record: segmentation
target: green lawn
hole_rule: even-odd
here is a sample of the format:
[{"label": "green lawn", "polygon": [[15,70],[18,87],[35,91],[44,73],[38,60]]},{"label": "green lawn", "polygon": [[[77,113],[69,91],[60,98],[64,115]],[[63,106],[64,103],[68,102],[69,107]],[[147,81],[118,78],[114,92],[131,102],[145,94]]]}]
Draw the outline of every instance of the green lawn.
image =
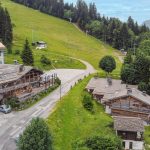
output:
[{"label": "green lawn", "polygon": [[[88,36],[81,32],[72,24],[68,22],[39,12],[39,11],[31,9],[21,5],[14,3],[9,0],[1,0],[3,6],[7,7],[7,8],[11,15],[14,26],[14,45],[13,49],[15,50],[17,49],[22,50],[22,45],[27,37],[32,43],[32,30],[33,32],[33,36],[35,41],[40,40],[46,41],[48,43],[48,47],[46,51],[40,50],[34,50],[36,65],[41,68],[44,67],[39,63],[39,59],[43,53],[44,54],[51,59],[55,59],[58,60],[57,64],[54,63],[53,65],[60,68],[64,67],[75,68],[84,68],[85,66],[76,61],[72,61],[68,63],[65,57],[60,57],[61,54],[78,58],[80,58],[89,62],[98,70],[98,63],[100,59],[105,55],[113,55],[116,59],[118,66],[114,73],[119,73],[120,68],[121,64],[116,54],[116,50],[96,39],[94,37]],[[7,62],[11,63],[14,59],[18,59],[18,56],[14,55],[11,56],[7,55]]]},{"label": "green lawn", "polygon": [[74,87],[57,105],[53,113],[49,116],[47,121],[53,135],[54,145],[54,149],[57,150],[70,150],[72,149],[71,145],[77,140],[86,138],[90,136],[97,135],[107,135],[114,136],[114,132],[112,130],[109,126],[112,122],[112,118],[104,113],[104,109],[101,105],[94,102],[94,109],[95,113],[93,114],[92,114],[84,109],[82,105],[82,102],[84,91],[85,93],[84,89],[91,77],[88,77]]},{"label": "green lawn", "polygon": [[[148,127],[145,127],[145,131],[144,135],[145,143],[148,145],[150,145],[150,126],[146,126]],[[146,146],[146,150],[150,150],[150,147]]]}]

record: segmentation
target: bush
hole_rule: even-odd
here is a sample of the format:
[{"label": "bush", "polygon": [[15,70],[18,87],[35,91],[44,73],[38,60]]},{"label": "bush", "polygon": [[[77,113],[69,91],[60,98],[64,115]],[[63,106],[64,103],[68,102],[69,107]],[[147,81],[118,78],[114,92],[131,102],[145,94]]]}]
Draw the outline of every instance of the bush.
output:
[{"label": "bush", "polygon": [[148,84],[144,82],[140,82],[138,86],[138,88],[140,91],[144,91],[148,94],[150,95],[150,83],[148,83]]},{"label": "bush", "polygon": [[135,70],[133,65],[131,64],[126,64],[122,67],[121,74],[121,80],[128,84],[137,84],[137,82],[135,78],[135,76],[136,70]]},{"label": "bush", "polygon": [[8,98],[7,101],[7,105],[10,105],[12,109],[13,108],[18,108],[20,106],[20,102],[19,102],[18,98],[14,97],[10,98]]},{"label": "bush", "polygon": [[16,55],[20,55],[20,50],[15,50],[14,54]]},{"label": "bush", "polygon": [[116,137],[116,138],[107,137],[103,136],[96,136],[94,137],[88,138],[85,142],[86,147],[87,147],[91,150],[122,150],[122,144],[120,139]]},{"label": "bush", "polygon": [[59,85],[61,85],[61,80],[57,77],[55,80],[55,82]]},{"label": "bush", "polygon": [[93,111],[93,105],[92,98],[89,94],[85,94],[83,98],[83,101],[82,101],[84,108],[88,110],[89,111]]},{"label": "bush", "polygon": [[23,133],[19,138],[18,142],[17,143],[18,150],[32,150],[30,149],[35,150],[52,150],[52,138],[48,127],[46,123],[43,119],[39,118],[36,118],[32,120],[29,126],[27,126],[27,127]]},{"label": "bush", "polygon": [[45,65],[51,65],[51,60],[49,59],[44,55],[42,55],[41,58],[41,63]]},{"label": "bush", "polygon": [[111,137],[104,135],[104,136],[102,135],[98,135],[100,136],[95,136],[82,140],[84,139],[77,139],[72,145],[73,150],[122,150],[122,143],[120,139],[121,138],[115,137]]}]

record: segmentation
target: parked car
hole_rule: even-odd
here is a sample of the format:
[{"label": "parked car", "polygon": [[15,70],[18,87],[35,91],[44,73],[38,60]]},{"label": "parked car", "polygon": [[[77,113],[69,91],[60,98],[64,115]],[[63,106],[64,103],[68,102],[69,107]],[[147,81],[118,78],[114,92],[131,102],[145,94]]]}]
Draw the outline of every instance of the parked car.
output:
[{"label": "parked car", "polygon": [[0,112],[2,112],[6,114],[11,112],[11,109],[10,105],[0,105]]}]

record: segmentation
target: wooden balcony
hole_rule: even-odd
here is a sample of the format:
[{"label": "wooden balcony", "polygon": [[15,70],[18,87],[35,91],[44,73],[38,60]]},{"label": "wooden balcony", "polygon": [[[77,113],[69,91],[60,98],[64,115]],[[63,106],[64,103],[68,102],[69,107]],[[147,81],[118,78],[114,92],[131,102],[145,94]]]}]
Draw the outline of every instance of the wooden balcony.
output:
[{"label": "wooden balcony", "polygon": [[146,113],[149,114],[150,113],[150,109],[139,108],[129,107],[131,108],[127,107],[121,107],[117,106],[113,106],[110,108],[115,109],[122,110],[134,112]]}]

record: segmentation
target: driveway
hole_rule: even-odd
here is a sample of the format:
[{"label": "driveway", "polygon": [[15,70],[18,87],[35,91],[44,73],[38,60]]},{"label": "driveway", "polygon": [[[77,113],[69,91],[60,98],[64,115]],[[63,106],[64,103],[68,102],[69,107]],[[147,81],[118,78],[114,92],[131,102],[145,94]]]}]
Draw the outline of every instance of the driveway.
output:
[{"label": "driveway", "polygon": [[54,70],[45,73],[50,74],[54,72],[57,73],[58,77],[62,80],[62,86],[57,89],[49,95],[36,104],[32,107],[26,110],[19,112],[13,112],[9,114],[4,114],[0,113],[0,150],[16,150],[16,146],[14,140],[15,139],[19,136],[20,132],[21,134],[27,125],[28,125],[32,118],[37,117],[47,118],[54,108],[56,104],[60,99],[60,96],[65,96],[63,95],[67,94],[71,87],[72,86],[80,79],[84,78],[84,76],[88,76],[89,73],[94,73],[95,71],[93,67],[88,63],[84,61],[80,60],[81,62],[85,64],[87,68],[86,70],[68,69],[58,69]]}]

